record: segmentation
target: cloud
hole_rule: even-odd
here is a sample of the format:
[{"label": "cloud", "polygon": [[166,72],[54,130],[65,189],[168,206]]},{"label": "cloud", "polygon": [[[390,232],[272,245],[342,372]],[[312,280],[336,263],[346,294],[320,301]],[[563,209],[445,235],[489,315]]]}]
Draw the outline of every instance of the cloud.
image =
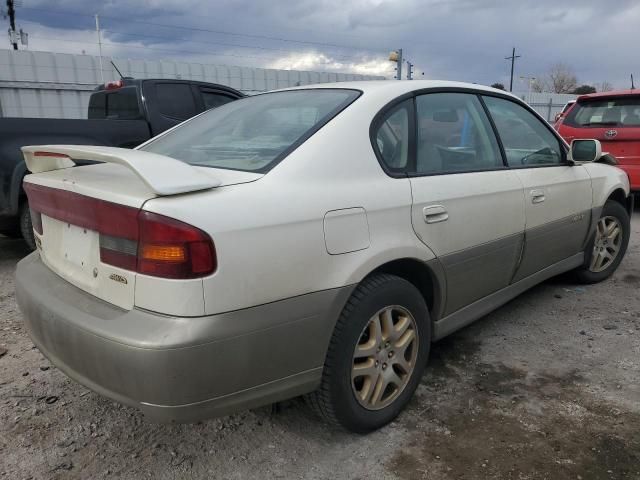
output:
[{"label": "cloud", "polygon": [[[543,76],[551,64],[564,61],[574,69],[581,83],[609,81],[617,87],[627,87],[629,74],[635,71],[640,77],[640,65],[636,50],[637,26],[640,22],[640,2],[633,0],[606,1],[598,0],[362,0],[217,0],[214,5],[210,0],[85,0],[24,0],[24,8],[18,8],[18,18],[37,22],[21,25],[32,34],[31,49],[39,49],[94,53],[93,12],[100,12],[108,54],[133,58],[164,58],[241,65],[312,70],[366,72],[393,76],[393,65],[386,60],[390,50],[403,48],[405,56],[428,78],[459,80],[488,84],[499,81],[508,85],[510,62],[505,60],[514,45],[521,56],[516,63],[516,85],[526,91],[527,81],[520,82],[519,76]],[[36,37],[45,34],[55,40],[37,41]]]},{"label": "cloud", "polygon": [[267,65],[269,68],[290,70],[318,70],[347,73],[354,73],[370,75],[378,75],[392,77],[394,73],[392,63],[386,60],[364,58],[360,61],[351,61],[347,62],[338,60],[322,53],[311,52],[311,53],[290,54],[286,57],[276,60]]}]

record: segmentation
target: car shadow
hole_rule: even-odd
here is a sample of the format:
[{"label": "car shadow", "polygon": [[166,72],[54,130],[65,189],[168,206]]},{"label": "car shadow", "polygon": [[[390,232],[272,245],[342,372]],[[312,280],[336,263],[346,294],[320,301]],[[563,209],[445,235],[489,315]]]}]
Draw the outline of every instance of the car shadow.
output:
[{"label": "car shadow", "polygon": [[0,262],[7,261],[17,261],[32,252],[22,238],[17,239],[6,237],[0,234]]}]

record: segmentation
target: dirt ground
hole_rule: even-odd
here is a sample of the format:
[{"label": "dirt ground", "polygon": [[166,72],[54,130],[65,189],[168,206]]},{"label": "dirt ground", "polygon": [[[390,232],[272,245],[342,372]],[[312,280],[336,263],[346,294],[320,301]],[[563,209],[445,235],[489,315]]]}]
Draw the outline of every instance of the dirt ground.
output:
[{"label": "dirt ground", "polygon": [[613,278],[601,284],[582,288],[560,277],[535,288],[471,326],[434,346],[430,364],[411,406],[390,426],[364,437],[327,428],[299,400],[192,425],[167,426],[149,423],[136,410],[118,405],[67,379],[34,348],[26,333],[14,297],[13,273],[17,261],[27,253],[21,241],[0,238],[0,352],[8,350],[0,359],[0,479],[195,478],[246,479],[514,479],[640,479],[640,214],[635,214],[629,254]]}]

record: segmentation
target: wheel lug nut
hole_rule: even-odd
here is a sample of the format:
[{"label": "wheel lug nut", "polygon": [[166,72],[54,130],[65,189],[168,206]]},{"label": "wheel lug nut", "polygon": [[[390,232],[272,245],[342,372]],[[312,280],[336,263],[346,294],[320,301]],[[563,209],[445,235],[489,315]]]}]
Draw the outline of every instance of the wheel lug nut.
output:
[{"label": "wheel lug nut", "polygon": [[387,367],[387,364],[385,363],[383,363],[382,368],[384,371]]},{"label": "wheel lug nut", "polygon": [[376,368],[377,366],[378,368],[379,363],[377,360],[375,363]]},{"label": "wheel lug nut", "polygon": [[394,352],[392,351],[388,353],[388,358],[392,358],[394,354]]}]

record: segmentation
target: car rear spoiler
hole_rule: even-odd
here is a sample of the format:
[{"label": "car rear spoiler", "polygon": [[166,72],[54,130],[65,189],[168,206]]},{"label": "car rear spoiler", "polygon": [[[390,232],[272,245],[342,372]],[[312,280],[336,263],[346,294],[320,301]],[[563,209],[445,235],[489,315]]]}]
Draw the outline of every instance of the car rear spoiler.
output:
[{"label": "car rear spoiler", "polygon": [[160,196],[166,196],[214,188],[222,184],[219,180],[201,171],[186,163],[167,156],[144,151],[110,147],[74,145],[42,145],[40,146],[26,146],[21,149],[23,153],[27,167],[32,173],[38,173],[69,168],[76,165],[75,160],[94,161],[119,164],[131,170],[156,194]]}]

